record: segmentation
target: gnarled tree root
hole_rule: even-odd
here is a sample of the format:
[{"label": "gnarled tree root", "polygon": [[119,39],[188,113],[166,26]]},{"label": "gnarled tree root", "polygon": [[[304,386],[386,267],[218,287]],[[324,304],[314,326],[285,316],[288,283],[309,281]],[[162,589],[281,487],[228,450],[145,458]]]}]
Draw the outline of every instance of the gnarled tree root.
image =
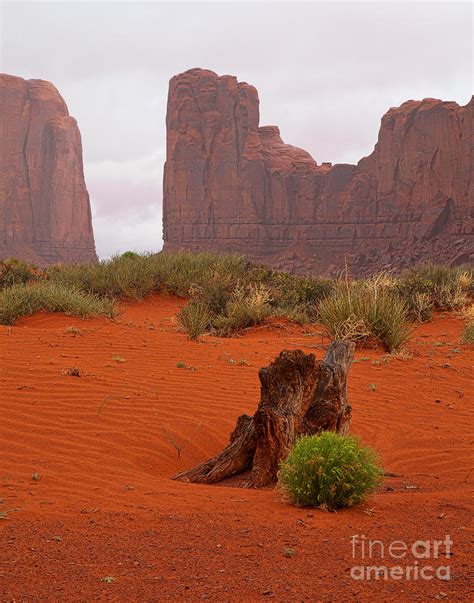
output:
[{"label": "gnarled tree root", "polygon": [[243,487],[262,487],[276,480],[279,464],[285,459],[298,437],[325,431],[333,431],[344,434],[348,431],[351,415],[351,410],[347,396],[347,378],[354,353],[354,343],[342,341],[332,343],[323,362],[318,362],[312,354],[307,355],[300,350],[284,351],[267,367],[260,369],[261,397],[255,416],[242,415],[238,418],[236,426],[230,437],[230,442],[220,454],[193,468],[175,475],[173,479],[184,481],[204,483],[215,483],[252,469],[250,477]]}]

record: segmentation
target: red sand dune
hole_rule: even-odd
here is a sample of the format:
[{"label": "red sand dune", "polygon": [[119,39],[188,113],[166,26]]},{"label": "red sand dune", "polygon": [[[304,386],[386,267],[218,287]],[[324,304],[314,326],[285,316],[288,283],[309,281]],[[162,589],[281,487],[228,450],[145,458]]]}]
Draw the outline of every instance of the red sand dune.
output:
[{"label": "red sand dune", "polygon": [[[214,454],[225,445],[239,413],[253,413],[259,398],[258,369],[272,360],[283,348],[300,348],[322,358],[324,340],[317,326],[310,333],[284,322],[276,322],[231,339],[205,337],[202,343],[189,342],[178,330],[174,317],[183,300],[157,295],[141,303],[122,304],[123,314],[115,321],[96,319],[83,321],[62,315],[37,315],[19,321],[17,327],[0,327],[0,551],[0,597],[1,601],[248,600],[255,599],[333,601],[345,599],[358,601],[468,599],[468,550],[472,487],[472,351],[458,342],[463,322],[451,315],[437,315],[433,321],[417,328],[408,349],[414,355],[407,359],[389,357],[376,349],[358,351],[348,380],[353,414],[352,431],[378,450],[386,470],[402,476],[387,478],[379,492],[364,505],[333,514],[290,506],[274,491],[176,483],[169,476]],[[429,563],[451,565],[452,580],[355,581],[350,576],[350,567],[361,564],[360,552],[352,559],[351,538],[354,533],[385,542],[443,539],[448,532],[454,542],[452,558]],[[80,378],[65,374],[72,367],[80,368]],[[182,448],[180,459],[174,444]]]}]

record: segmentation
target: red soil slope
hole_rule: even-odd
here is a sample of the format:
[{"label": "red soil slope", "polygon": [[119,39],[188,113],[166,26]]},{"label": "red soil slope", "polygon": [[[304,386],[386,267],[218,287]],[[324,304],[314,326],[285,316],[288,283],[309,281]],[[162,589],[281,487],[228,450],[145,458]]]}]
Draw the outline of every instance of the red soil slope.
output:
[{"label": "red soil slope", "polygon": [[[282,349],[299,347],[322,358],[324,341],[316,326],[307,334],[303,329],[281,322],[249,331],[243,337],[228,339],[206,337],[202,343],[189,342],[178,330],[174,317],[183,300],[158,296],[141,303],[126,304],[118,321],[98,319],[84,321],[60,315],[38,315],[22,320],[14,327],[0,327],[0,597],[1,601],[250,600],[256,599],[330,601],[345,599],[358,601],[468,599],[469,496],[472,492],[471,449],[473,438],[470,389],[472,351],[458,343],[462,321],[444,314],[417,329],[408,348],[413,356],[407,359],[389,357],[379,350],[358,350],[350,376],[350,397],[353,407],[353,431],[380,452],[386,471],[401,475],[387,478],[379,492],[362,506],[333,514],[289,506],[274,490],[252,491],[225,486],[204,486],[172,482],[169,476],[206,458],[225,446],[238,413],[253,412],[259,397],[258,368],[270,362]],[[451,565],[451,580],[352,580],[349,569],[355,565],[414,565],[412,553],[402,560],[361,560],[360,548],[352,559],[351,536],[357,534],[386,544],[401,539],[409,545],[418,540],[444,539],[447,533],[454,542],[451,559],[419,560],[419,564]],[[65,374],[73,367],[80,368],[80,378]],[[179,459],[175,445],[182,448]]]}]

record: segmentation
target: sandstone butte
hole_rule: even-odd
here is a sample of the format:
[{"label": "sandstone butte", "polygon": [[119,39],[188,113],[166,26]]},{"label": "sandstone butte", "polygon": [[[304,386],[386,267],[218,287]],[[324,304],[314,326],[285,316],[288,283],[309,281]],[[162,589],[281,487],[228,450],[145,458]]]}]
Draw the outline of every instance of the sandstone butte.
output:
[{"label": "sandstone butte", "polygon": [[319,166],[308,152],[284,143],[276,126],[259,127],[259,100],[256,88],[229,75],[220,76],[210,70],[192,69],[172,78],[170,82],[167,112],[167,156],[164,173],[163,224],[165,249],[235,251],[279,268],[318,274],[334,274],[347,262],[353,275],[364,275],[383,269],[398,269],[427,260],[457,265],[474,260],[473,99],[465,106],[433,99],[406,102],[397,108],[391,108],[382,118],[378,139],[373,152],[355,165],[323,163]]},{"label": "sandstone butte", "polygon": [[52,263],[93,261],[97,260],[92,228],[89,198],[84,179],[81,136],[75,119],[70,116],[65,102],[57,90],[51,83],[40,80],[28,80],[4,74],[0,74],[0,242],[0,258],[17,257],[41,266]]}]

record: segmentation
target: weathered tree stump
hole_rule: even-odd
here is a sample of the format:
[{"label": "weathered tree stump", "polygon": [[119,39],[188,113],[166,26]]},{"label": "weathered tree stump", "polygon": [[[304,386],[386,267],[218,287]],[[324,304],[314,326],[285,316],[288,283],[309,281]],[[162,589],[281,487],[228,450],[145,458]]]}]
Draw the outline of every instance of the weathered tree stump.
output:
[{"label": "weathered tree stump", "polygon": [[348,432],[351,410],[347,396],[347,378],[354,353],[354,346],[352,342],[341,341],[332,343],[323,362],[318,362],[312,354],[306,355],[300,350],[284,351],[267,367],[260,369],[261,397],[255,416],[242,415],[238,418],[236,426],[230,437],[230,442],[220,454],[193,468],[175,475],[173,479],[184,481],[204,483],[215,483],[251,469],[252,473],[243,487],[262,487],[276,480],[279,463],[285,459],[298,437],[325,431],[333,431],[344,434]]}]

